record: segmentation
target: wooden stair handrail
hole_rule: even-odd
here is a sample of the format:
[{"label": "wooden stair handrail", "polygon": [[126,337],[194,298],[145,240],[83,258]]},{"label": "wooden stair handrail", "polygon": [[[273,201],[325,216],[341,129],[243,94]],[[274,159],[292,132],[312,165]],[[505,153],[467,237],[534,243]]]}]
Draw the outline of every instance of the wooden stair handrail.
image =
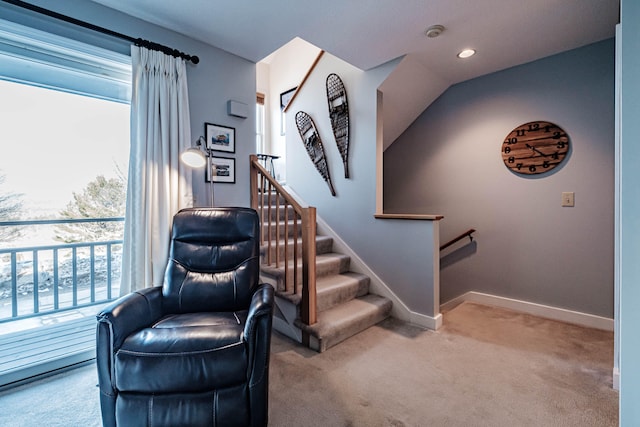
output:
[{"label": "wooden stair handrail", "polygon": [[285,107],[284,110],[285,114],[288,111],[289,107],[293,102],[296,97],[314,69],[325,52],[323,49],[318,54],[316,58],[298,86],[297,87],[294,93]]},{"label": "wooden stair handrail", "polygon": [[[286,190],[282,185],[278,183],[276,179],[271,176],[270,172],[265,169],[259,162],[257,155],[250,155],[251,167],[252,169],[256,169],[271,185],[277,192],[281,194],[286,201],[291,204],[295,211],[299,213],[304,209]],[[256,209],[257,205],[258,185],[254,186],[251,182],[251,194],[252,208]],[[254,207],[254,196],[256,196],[256,204]],[[251,173],[251,178],[253,178],[255,174]]]},{"label": "wooden stair handrail", "polygon": [[470,241],[473,241],[473,237],[472,234],[477,230],[473,229],[470,229],[456,237],[448,242],[440,246],[440,251],[441,251],[454,244],[459,241],[468,236],[470,239]]},{"label": "wooden stair handrail", "polygon": [[[300,320],[306,325],[314,325],[317,321],[316,278],[316,207],[302,207],[271,175],[260,163],[257,155],[250,155],[250,191],[251,207],[259,212],[262,223],[261,231],[263,231],[266,223],[267,233],[261,232],[261,243],[264,243],[264,233],[268,236],[266,241],[267,249],[266,264],[280,266],[279,256],[280,252],[279,241],[280,233],[280,204],[278,198],[282,197],[285,201],[284,208],[284,264],[285,291],[298,292],[297,280],[298,274],[298,216],[301,223],[302,280],[300,316]],[[293,227],[293,265],[289,267],[288,250],[289,221],[288,214],[288,205],[294,210]],[[276,225],[272,224],[272,193],[275,193]],[[272,244],[272,234],[275,230],[276,241],[275,246],[275,263],[271,260]],[[303,332],[303,342],[308,343],[309,337],[308,333]],[[288,283],[291,276],[293,283]]]}]

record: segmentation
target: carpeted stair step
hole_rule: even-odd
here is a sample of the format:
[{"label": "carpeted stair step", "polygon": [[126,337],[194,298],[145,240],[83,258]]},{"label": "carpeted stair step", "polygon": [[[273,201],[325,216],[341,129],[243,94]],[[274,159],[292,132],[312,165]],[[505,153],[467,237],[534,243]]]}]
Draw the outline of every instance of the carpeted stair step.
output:
[{"label": "carpeted stair step", "polygon": [[[322,277],[316,281],[317,291],[317,311],[323,311],[356,298],[368,294],[369,288],[369,277],[358,273],[350,272],[340,274]],[[289,301],[295,305],[299,305],[301,301],[301,290],[296,295],[291,292],[277,291],[277,295]]]},{"label": "carpeted stair step", "polygon": [[269,192],[267,191],[263,193],[261,190],[258,190],[258,200],[261,202],[258,204],[268,205],[269,203],[274,204],[278,203],[280,204],[284,204],[285,200],[283,196],[278,194],[274,191]]},{"label": "carpeted stair step", "polygon": [[[316,279],[349,271],[350,260],[349,256],[331,252],[332,253],[317,254],[316,259]],[[265,281],[273,285],[276,290],[285,290],[284,271],[284,264],[278,268],[263,264],[261,266],[261,275]],[[297,282],[302,284],[302,261],[299,259],[297,271]],[[289,272],[289,281],[292,283],[294,267],[290,265]]]},{"label": "carpeted stair step", "polygon": [[269,232],[269,228],[267,223],[262,223],[261,235],[264,243],[265,241],[284,238],[286,232],[287,238],[292,238],[296,235],[299,237],[301,234],[302,228],[302,224],[299,219],[297,223],[297,228],[294,227],[294,221],[290,219],[290,220],[285,223],[285,221],[277,221],[277,226],[275,221],[271,222],[272,227],[271,234]]},{"label": "carpeted stair step", "polygon": [[362,297],[354,299],[327,310],[318,313],[318,322],[310,326],[304,325],[298,319],[295,324],[312,337],[310,347],[315,350],[321,352],[374,325],[388,317],[392,307],[392,302],[386,298],[371,294],[368,294]]},{"label": "carpeted stair step", "polygon": [[265,223],[269,217],[272,221],[279,220],[284,220],[286,212],[287,220],[292,220],[294,217],[294,207],[288,204],[285,209],[284,203],[278,206],[274,205],[265,207],[264,212],[262,218],[264,219]]},{"label": "carpeted stair step", "polygon": [[341,273],[341,274],[323,277],[317,280],[317,310],[321,312],[356,298],[367,295],[369,291],[369,277],[358,273],[351,272]]},{"label": "carpeted stair step", "polygon": [[[316,254],[324,254],[332,251],[333,243],[333,239],[329,236],[316,236]],[[279,261],[284,262],[285,244],[284,238],[277,242],[273,241],[272,240],[270,250],[272,264],[275,263],[276,253],[279,253]],[[264,242],[260,247],[260,251],[263,263],[266,263],[267,258],[266,256],[269,250],[268,242]],[[287,250],[287,256],[290,260],[293,258],[294,244],[294,239],[288,239],[286,248]],[[297,241],[297,248],[298,256],[302,256],[302,240],[300,237]]]}]

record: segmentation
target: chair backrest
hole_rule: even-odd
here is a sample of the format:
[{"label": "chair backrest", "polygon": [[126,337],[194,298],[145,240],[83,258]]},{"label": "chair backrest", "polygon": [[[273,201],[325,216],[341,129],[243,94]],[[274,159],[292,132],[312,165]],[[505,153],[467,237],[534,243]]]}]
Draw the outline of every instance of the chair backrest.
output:
[{"label": "chair backrest", "polygon": [[258,285],[260,268],[259,251],[260,232],[258,215],[255,210],[247,208],[190,208],[181,210],[174,216],[169,258],[163,287],[164,311],[174,313],[217,311],[234,311],[248,308],[254,291]]}]

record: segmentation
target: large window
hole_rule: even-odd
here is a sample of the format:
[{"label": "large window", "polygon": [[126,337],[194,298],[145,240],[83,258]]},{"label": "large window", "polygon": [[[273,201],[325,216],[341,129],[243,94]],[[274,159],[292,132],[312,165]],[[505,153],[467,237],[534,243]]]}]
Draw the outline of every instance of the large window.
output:
[{"label": "large window", "polygon": [[[4,219],[23,220],[124,216],[124,208],[129,149],[129,105],[51,89],[0,80],[0,126],[2,136],[0,142],[0,176],[4,178],[0,186],[0,194],[11,194],[13,200],[6,198],[6,205],[20,204],[20,208],[12,210],[10,217]],[[21,238],[12,240],[12,246],[55,243],[55,236],[44,234],[34,228],[29,234],[21,233]]]},{"label": "large window", "polygon": [[262,154],[266,153],[266,140],[265,107],[265,95],[261,93],[257,93],[256,100],[256,152]]},{"label": "large window", "polygon": [[5,21],[0,20],[0,238],[0,321],[104,301],[118,295],[117,290],[122,233],[122,218],[125,208],[130,132],[131,61],[130,57]]}]

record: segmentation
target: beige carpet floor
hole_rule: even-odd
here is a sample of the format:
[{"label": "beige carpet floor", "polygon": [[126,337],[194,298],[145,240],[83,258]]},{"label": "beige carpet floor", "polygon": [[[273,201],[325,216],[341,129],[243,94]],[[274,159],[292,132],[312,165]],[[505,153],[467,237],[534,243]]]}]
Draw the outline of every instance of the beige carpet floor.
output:
[{"label": "beige carpet floor", "polygon": [[[616,426],[618,418],[618,393],[611,388],[613,357],[613,334],[472,303],[465,303],[444,314],[444,326],[438,332],[426,331],[393,319],[389,319],[321,354],[303,348],[277,333],[273,335],[270,383],[270,426],[286,427],[327,426],[361,427],[394,426]],[[54,426],[100,426],[97,381],[94,366],[88,366],[0,393],[0,425],[5,427]]]},{"label": "beige carpet floor", "polygon": [[618,418],[618,393],[612,389],[613,334],[472,303],[465,303],[444,314],[444,326],[437,332],[427,331],[390,319],[321,354],[298,347],[280,337],[273,341],[270,399],[270,421],[274,426],[616,426]]}]

